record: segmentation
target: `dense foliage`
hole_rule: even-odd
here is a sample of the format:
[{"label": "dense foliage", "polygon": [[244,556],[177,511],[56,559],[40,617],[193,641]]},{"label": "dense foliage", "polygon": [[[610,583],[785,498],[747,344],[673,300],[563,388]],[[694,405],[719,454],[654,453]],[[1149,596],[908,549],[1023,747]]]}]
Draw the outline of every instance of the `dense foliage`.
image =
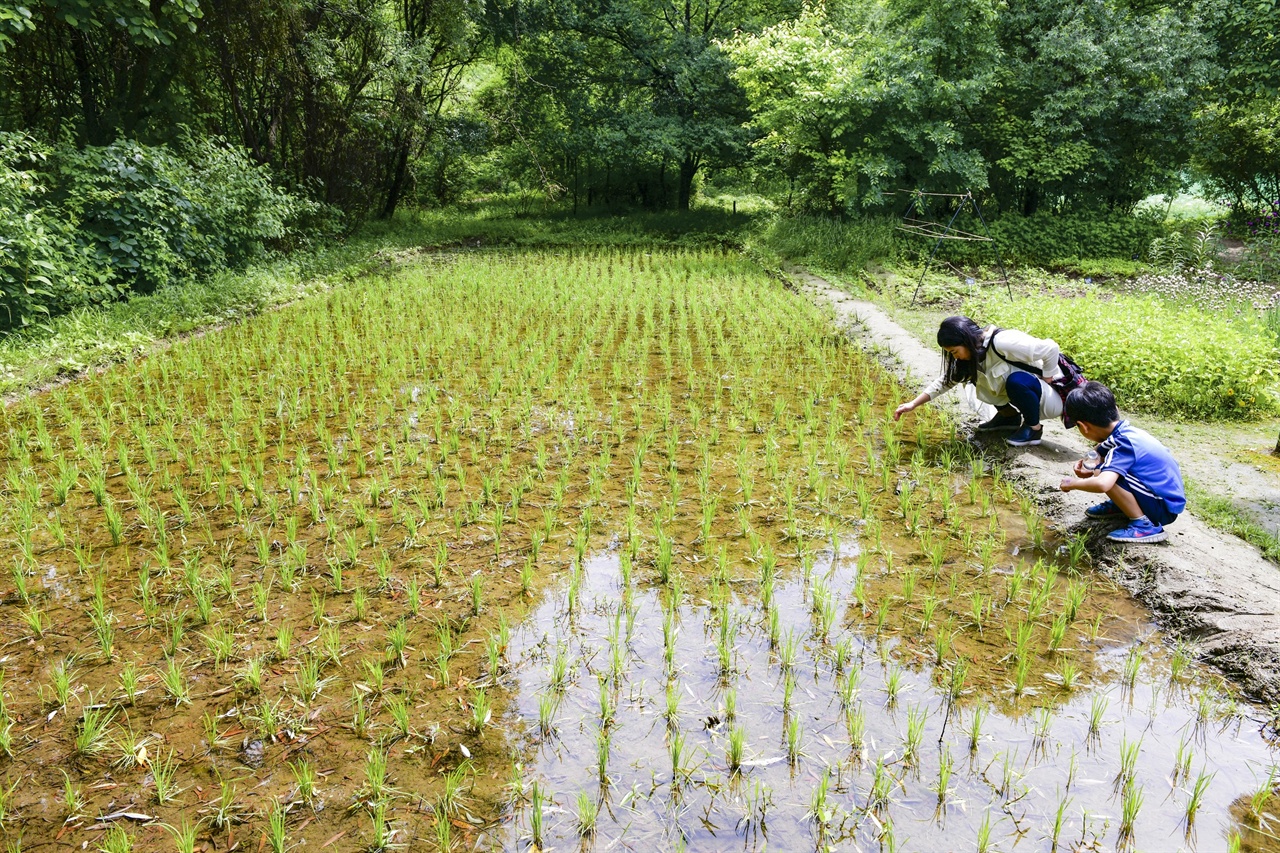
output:
[{"label": "dense foliage", "polygon": [[1097,297],[1039,300],[1032,311],[1025,302],[992,299],[968,309],[984,322],[1020,328],[1034,335],[1053,339],[1079,362],[1089,377],[1111,386],[1122,409],[1155,412],[1198,420],[1243,419],[1276,412],[1276,400],[1270,395],[1276,383],[1280,358],[1273,335],[1260,325],[1221,314],[1192,310],[1149,295],[1128,295],[1105,299]]},{"label": "dense foliage", "polygon": [[978,191],[991,213],[1129,209],[1145,195],[1177,188],[1192,172],[1225,198],[1254,211],[1280,202],[1275,92],[1280,91],[1280,4],[1201,0],[1181,5],[1100,0],[1067,5],[1046,0],[967,0],[943,4],[912,0],[846,0],[807,7],[794,0],[549,0],[477,5],[458,0],[151,0],[3,0],[0,4],[0,130],[29,132],[42,141],[103,147],[121,138],[172,146],[182,134],[225,137],[298,188],[352,211],[390,215],[405,198],[437,204],[479,192],[527,191],[579,205],[622,204],[685,209],[695,199],[699,178],[726,173],[749,177],[793,207],[832,216],[885,206],[881,191],[896,188]]},{"label": "dense foliage", "polygon": [[0,329],[25,325],[43,315],[110,300],[132,292],[150,292],[163,285],[188,280],[195,274],[240,265],[263,255],[269,248],[285,248],[320,210],[317,204],[281,190],[242,150],[209,139],[190,143],[183,153],[124,139],[103,147],[43,146],[24,134],[0,134]]}]

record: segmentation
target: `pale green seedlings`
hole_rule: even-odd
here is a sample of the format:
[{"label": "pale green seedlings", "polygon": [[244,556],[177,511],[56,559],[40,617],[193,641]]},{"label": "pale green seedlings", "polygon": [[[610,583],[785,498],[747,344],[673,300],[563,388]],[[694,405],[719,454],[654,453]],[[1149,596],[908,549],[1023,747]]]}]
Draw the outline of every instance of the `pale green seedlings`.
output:
[{"label": "pale green seedlings", "polygon": [[1185,818],[1188,831],[1192,828],[1208,787],[1216,773],[1207,773],[1202,769],[1190,791],[1185,809]]},{"label": "pale green seedlings", "polygon": [[599,803],[585,792],[581,791],[577,795],[577,814],[576,825],[579,836],[583,838],[589,838],[595,833],[599,809]]},{"label": "pale green seedlings", "polygon": [[731,728],[728,734],[726,749],[726,761],[730,773],[735,774],[739,772],[745,759],[746,731],[740,724]]},{"label": "pale green seedlings", "polygon": [[176,783],[176,775],[179,763],[175,760],[174,752],[170,751],[164,758],[158,756],[151,761],[150,767],[156,802],[161,805],[165,805],[174,799],[180,791]]}]

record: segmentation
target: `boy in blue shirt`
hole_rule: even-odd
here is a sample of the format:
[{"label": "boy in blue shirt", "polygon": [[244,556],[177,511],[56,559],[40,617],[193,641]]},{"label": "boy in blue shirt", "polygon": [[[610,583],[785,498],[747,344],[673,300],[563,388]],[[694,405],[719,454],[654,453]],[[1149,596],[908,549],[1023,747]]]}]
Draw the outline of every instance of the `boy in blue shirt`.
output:
[{"label": "boy in blue shirt", "polygon": [[1109,533],[1107,539],[1126,544],[1165,542],[1168,536],[1163,526],[1172,522],[1185,507],[1185,495],[1179,467],[1166,447],[1148,433],[1120,419],[1114,397],[1110,389],[1098,382],[1090,381],[1068,394],[1064,407],[1065,415],[1075,420],[1081,435],[1096,443],[1100,462],[1091,469],[1084,460],[1076,461],[1073,477],[1064,478],[1059,485],[1062,491],[1079,490],[1107,495],[1107,500],[1086,509],[1089,519],[1129,518],[1129,525]]}]

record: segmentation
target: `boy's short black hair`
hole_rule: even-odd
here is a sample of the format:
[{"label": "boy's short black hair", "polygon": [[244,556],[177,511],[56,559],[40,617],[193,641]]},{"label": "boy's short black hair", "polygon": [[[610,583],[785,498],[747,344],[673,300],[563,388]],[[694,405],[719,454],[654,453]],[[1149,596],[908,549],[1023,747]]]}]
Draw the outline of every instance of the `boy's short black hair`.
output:
[{"label": "boy's short black hair", "polygon": [[1114,395],[1108,387],[1097,381],[1087,381],[1085,384],[1071,391],[1066,398],[1064,405],[1064,415],[1075,421],[1083,421],[1096,426],[1105,427],[1119,420],[1119,415]]}]

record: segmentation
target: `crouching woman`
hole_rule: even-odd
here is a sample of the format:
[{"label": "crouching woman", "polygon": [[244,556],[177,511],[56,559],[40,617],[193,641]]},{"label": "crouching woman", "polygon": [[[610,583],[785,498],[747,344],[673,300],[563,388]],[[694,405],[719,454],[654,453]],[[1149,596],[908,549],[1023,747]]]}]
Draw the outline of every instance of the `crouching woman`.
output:
[{"label": "crouching woman", "polygon": [[1036,338],[1021,331],[990,326],[985,329],[966,316],[951,316],[942,321],[936,338],[944,353],[942,374],[932,382],[914,399],[899,406],[894,413],[895,420],[962,383],[974,384],[977,398],[996,407],[997,415],[977,427],[978,431],[1015,430],[1005,441],[1012,446],[1038,445],[1042,441],[1042,419],[1061,417],[1063,410],[1062,398],[1047,382],[1062,375],[1058,365],[1059,347],[1053,340]]}]

